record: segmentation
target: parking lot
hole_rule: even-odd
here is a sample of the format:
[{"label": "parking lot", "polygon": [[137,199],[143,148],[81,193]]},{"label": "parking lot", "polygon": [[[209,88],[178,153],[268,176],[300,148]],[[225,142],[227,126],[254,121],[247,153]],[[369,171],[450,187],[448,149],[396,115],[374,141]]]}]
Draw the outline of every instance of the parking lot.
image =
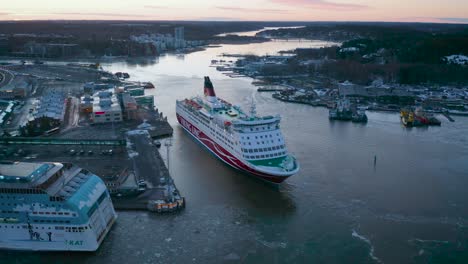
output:
[{"label": "parking lot", "polygon": [[13,161],[19,161],[70,162],[89,170],[105,179],[110,179],[124,170],[133,165],[129,162],[125,147],[109,146],[95,146],[63,145],[15,145],[17,146],[2,145],[1,147],[4,151],[8,151],[7,156],[3,159]]}]

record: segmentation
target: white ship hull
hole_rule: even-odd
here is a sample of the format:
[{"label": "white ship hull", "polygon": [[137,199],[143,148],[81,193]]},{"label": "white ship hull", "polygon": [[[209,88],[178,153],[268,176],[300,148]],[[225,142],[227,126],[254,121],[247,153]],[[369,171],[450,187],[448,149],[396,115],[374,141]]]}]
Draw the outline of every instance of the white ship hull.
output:
[{"label": "white ship hull", "polygon": [[257,178],[274,183],[281,183],[289,177],[297,172],[299,168],[293,171],[287,172],[278,172],[265,170],[261,170],[250,164],[246,161],[229,152],[225,146],[220,141],[219,143],[214,139],[208,135],[209,133],[207,128],[203,128],[202,124],[196,125],[197,121],[190,117],[189,113],[178,107],[177,110],[177,119],[184,129],[219,159],[230,166],[236,169],[249,174]]}]

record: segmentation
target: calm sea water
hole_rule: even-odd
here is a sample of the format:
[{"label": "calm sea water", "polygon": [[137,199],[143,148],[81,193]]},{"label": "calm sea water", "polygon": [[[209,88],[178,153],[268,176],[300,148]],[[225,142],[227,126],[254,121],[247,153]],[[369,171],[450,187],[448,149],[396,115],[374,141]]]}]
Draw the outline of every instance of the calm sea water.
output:
[{"label": "calm sea water", "polygon": [[[217,263],[221,262],[264,263],[421,263],[468,262],[468,191],[468,117],[455,117],[456,122],[452,123],[443,118],[442,126],[423,129],[407,129],[402,127],[397,113],[368,113],[369,121],[366,125],[328,121],[327,109],[281,102],[273,99],[269,93],[257,93],[249,78],[230,79],[208,65],[223,52],[236,53],[274,54],[279,51],[301,47],[318,47],[331,44],[318,41],[314,42],[274,42],[244,45],[228,45],[182,56],[166,55],[154,60],[104,63],[105,70],[130,72],[133,80],[152,81],[157,88],[146,92],[155,95],[157,107],[167,116],[174,129],[173,146],[170,151],[171,171],[178,187],[187,200],[187,208],[179,214],[161,216],[145,212],[119,212],[119,219],[97,253],[24,253],[0,252],[0,263]],[[211,77],[218,96],[247,108],[254,99],[259,114],[282,114],[282,128],[289,150],[295,154],[301,165],[301,171],[276,188],[240,173],[224,165],[199,145],[177,124],[175,116],[175,100],[202,93],[203,79],[207,74]],[[374,156],[378,157],[374,168]]]}]

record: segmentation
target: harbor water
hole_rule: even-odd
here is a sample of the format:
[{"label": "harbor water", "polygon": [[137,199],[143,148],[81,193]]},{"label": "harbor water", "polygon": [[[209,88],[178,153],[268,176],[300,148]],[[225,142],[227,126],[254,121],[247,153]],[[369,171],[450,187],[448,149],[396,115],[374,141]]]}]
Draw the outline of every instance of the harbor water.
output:
[{"label": "harbor water", "polygon": [[[329,122],[327,109],[283,102],[273,99],[270,93],[258,93],[250,78],[229,78],[209,65],[212,59],[234,60],[217,56],[223,53],[271,54],[300,47],[319,47],[331,44],[326,42],[275,41],[264,43],[237,45],[224,45],[185,55],[168,54],[154,59],[102,63],[105,70],[127,72],[131,74],[131,80],[150,81],[157,87],[145,93],[155,95],[155,103],[174,127],[173,145],[170,151],[170,170],[176,184],[187,200],[187,208],[179,214],[159,215],[148,212],[119,212],[116,224],[97,253],[28,253],[0,252],[0,263],[63,263],[218,263],[223,262],[264,263],[423,263],[464,262],[468,260],[468,177],[468,117],[455,117],[456,122],[449,122],[441,116],[442,126],[436,127],[407,129],[400,124],[399,113],[368,112],[369,123]],[[300,162],[301,171],[277,187],[256,180],[225,165],[192,139],[177,123],[175,115],[175,100],[203,93],[203,76],[210,76],[219,97],[248,109],[253,98],[259,115],[281,114],[281,126],[288,148]],[[164,157],[166,152],[164,145],[161,149]]]}]

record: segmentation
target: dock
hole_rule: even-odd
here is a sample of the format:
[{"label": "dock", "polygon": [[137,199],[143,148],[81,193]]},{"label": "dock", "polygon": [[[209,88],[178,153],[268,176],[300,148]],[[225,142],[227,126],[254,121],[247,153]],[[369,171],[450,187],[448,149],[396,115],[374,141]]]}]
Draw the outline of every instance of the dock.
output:
[{"label": "dock", "polygon": [[267,87],[261,87],[257,88],[257,91],[260,92],[280,92],[285,90],[286,88],[278,86],[269,86]]},{"label": "dock", "polygon": [[161,213],[182,210],[185,206],[185,198],[181,196],[155,144],[153,144],[152,138],[147,130],[135,130],[127,133],[127,152],[132,162],[131,168],[133,169],[135,182],[135,188],[141,188],[139,183],[144,183],[144,190],[137,194],[127,196],[121,195],[114,196],[113,201],[115,208],[119,210],[148,210]]},{"label": "dock", "polygon": [[450,122],[455,122],[455,120],[450,116],[448,112],[442,112],[442,115],[447,118]]},{"label": "dock", "polygon": [[9,161],[49,162],[53,161],[62,162],[69,162],[86,169],[101,177],[108,187],[114,206],[116,210],[147,210],[160,213],[179,211],[185,207],[185,198],[181,196],[153,140],[151,131],[145,130],[132,130],[126,134],[126,138],[113,140],[109,139],[99,139],[95,138],[89,139],[37,138],[1,138],[0,143],[0,160]]}]

